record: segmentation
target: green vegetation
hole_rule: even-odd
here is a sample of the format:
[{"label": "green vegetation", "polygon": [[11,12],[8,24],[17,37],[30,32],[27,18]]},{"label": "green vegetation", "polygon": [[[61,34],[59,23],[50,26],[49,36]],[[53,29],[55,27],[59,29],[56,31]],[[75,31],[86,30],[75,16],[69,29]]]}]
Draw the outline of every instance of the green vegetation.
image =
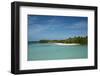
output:
[{"label": "green vegetation", "polygon": [[40,40],[39,43],[73,43],[86,44],[88,43],[87,36],[83,37],[77,36],[79,37],[75,37],[62,40]]}]

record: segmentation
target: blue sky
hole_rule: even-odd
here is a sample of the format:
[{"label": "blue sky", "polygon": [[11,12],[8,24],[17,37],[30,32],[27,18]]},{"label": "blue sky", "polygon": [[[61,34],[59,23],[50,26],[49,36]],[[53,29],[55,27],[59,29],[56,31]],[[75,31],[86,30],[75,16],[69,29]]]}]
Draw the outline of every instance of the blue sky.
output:
[{"label": "blue sky", "polygon": [[88,18],[86,17],[82,17],[66,16],[53,16],[37,15],[28,15],[28,41],[37,41],[43,39],[57,40],[64,39],[71,37],[78,36],[87,36]]}]

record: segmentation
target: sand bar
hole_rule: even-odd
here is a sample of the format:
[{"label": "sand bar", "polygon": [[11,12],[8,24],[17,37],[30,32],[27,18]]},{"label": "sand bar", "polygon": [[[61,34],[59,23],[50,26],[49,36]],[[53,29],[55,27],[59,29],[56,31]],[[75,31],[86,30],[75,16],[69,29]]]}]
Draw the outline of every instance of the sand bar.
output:
[{"label": "sand bar", "polygon": [[63,43],[55,43],[53,44],[60,45],[79,45],[81,44],[73,43],[69,43],[71,44],[67,43],[69,44]]}]

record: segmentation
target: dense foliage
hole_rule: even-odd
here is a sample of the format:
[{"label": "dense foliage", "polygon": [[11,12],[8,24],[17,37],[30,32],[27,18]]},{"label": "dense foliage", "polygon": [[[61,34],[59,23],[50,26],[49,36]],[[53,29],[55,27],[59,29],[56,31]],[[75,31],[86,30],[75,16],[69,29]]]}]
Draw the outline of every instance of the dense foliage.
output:
[{"label": "dense foliage", "polygon": [[62,40],[41,40],[38,42],[43,43],[76,43],[83,44],[87,44],[88,40],[87,39],[87,35],[86,37],[82,37],[78,36],[80,37],[75,37]]}]

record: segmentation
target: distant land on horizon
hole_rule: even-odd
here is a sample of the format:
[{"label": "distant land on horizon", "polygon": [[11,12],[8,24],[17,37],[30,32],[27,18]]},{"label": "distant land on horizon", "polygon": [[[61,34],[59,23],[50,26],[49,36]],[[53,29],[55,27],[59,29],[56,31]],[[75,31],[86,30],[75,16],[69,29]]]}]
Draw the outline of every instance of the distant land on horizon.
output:
[{"label": "distant land on horizon", "polygon": [[86,35],[85,37],[77,36],[79,37],[75,37],[71,38],[71,37],[66,39],[60,40],[54,40],[42,39],[38,41],[28,41],[28,43],[76,43],[83,44],[87,44],[88,41],[88,37]]}]

